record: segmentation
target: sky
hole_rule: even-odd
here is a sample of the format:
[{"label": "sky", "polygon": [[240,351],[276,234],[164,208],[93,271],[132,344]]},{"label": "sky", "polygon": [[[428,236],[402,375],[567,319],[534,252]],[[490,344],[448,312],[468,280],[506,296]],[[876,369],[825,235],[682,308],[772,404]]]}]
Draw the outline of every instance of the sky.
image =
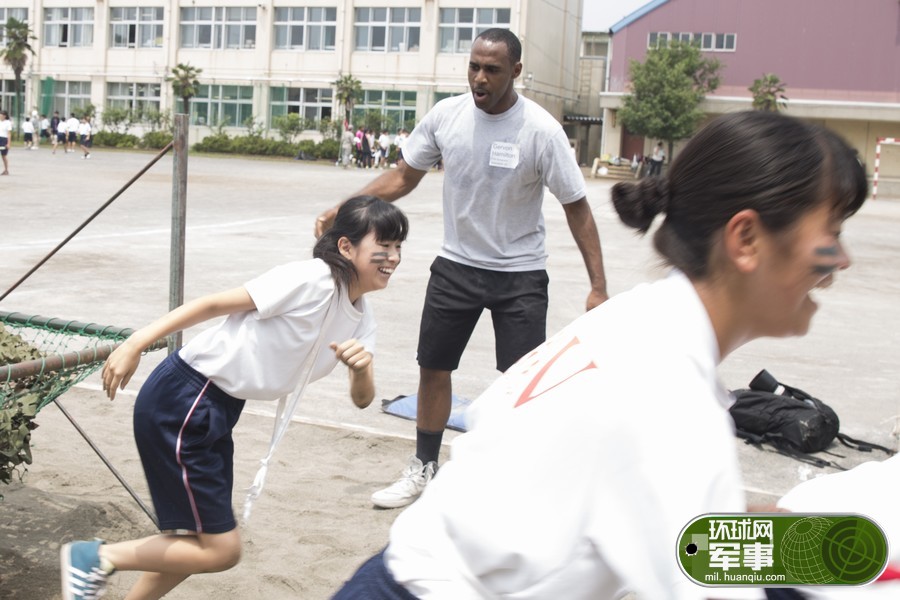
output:
[{"label": "sky", "polygon": [[650,2],[652,0],[584,0],[583,7],[583,31],[606,31],[614,24],[635,10]]}]

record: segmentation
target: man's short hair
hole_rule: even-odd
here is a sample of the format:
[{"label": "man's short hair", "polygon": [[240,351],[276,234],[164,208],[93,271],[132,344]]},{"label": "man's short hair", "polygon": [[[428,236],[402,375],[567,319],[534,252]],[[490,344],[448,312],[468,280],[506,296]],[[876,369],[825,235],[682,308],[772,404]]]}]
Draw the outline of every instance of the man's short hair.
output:
[{"label": "man's short hair", "polygon": [[513,65],[521,61],[522,50],[521,43],[516,35],[508,29],[502,28],[490,28],[478,35],[475,40],[482,39],[488,42],[497,43],[505,43],[508,49],[508,55]]}]

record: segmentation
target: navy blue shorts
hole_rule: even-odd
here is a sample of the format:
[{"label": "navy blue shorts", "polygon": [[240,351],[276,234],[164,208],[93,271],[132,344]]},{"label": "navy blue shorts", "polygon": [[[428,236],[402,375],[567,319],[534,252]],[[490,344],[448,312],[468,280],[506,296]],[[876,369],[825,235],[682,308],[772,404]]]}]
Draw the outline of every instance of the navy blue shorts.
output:
[{"label": "navy blue shorts", "polygon": [[360,567],[349,581],[333,596],[332,600],[416,600],[416,597],[396,582],[384,564],[384,549],[378,554],[372,557]]},{"label": "navy blue shorts", "polygon": [[419,367],[448,371],[457,369],[463,352],[484,309],[491,310],[495,339],[496,368],[502,373],[523,356],[545,341],[549,278],[545,270],[517,272],[504,272],[476,268],[438,257],[432,264],[421,321],[417,356]]},{"label": "navy blue shorts", "polygon": [[161,531],[180,531],[202,533],[225,533],[237,527],[232,506],[233,471],[233,449],[232,430],[240,416],[245,401],[233,398],[218,388],[203,375],[191,368],[175,353],[166,358],[151,374],[140,390],[134,407],[134,434]]},{"label": "navy blue shorts", "polygon": [[8,144],[9,140],[5,137],[0,137],[0,155],[5,156],[8,154]]},{"label": "navy blue shorts", "polygon": [[69,142],[73,143],[77,141],[77,133],[72,131],[71,131],[67,133],[68,138],[68,142]]}]

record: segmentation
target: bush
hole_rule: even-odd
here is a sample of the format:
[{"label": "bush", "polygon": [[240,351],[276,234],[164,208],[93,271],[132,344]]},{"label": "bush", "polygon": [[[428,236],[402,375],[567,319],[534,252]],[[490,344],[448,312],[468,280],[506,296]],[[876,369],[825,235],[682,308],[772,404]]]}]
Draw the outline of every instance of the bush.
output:
[{"label": "bush", "polygon": [[140,140],[137,136],[130,134],[111,131],[100,131],[92,134],[92,143],[97,146],[121,148],[134,148],[138,146]]},{"label": "bush", "polygon": [[164,148],[168,143],[172,141],[173,137],[172,133],[168,131],[151,131],[146,133],[145,133],[139,142],[139,147],[147,149],[156,149],[158,150]]},{"label": "bush", "polygon": [[198,143],[194,144],[193,149],[204,152],[232,153],[232,148],[231,139],[226,133],[220,132],[208,136]]},{"label": "bush", "polygon": [[319,159],[337,160],[340,154],[340,141],[335,139],[325,139],[317,145],[315,150],[315,154]]}]

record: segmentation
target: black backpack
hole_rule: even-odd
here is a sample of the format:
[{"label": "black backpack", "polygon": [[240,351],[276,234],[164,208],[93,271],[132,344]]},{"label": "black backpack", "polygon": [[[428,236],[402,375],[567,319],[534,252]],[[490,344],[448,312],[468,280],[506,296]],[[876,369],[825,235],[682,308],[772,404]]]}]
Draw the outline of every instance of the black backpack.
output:
[{"label": "black backpack", "polygon": [[767,370],[762,370],[751,381],[748,389],[733,390],[735,401],[730,410],[736,429],[736,435],[749,443],[759,445],[767,443],[775,447],[779,452],[820,467],[829,466],[844,469],[840,465],[807,454],[826,450],[836,438],[846,446],[865,452],[877,449],[893,455],[892,450],[879,445],[855,439],[839,432],[840,426],[839,418],[832,408],[802,390],[780,383]]}]

